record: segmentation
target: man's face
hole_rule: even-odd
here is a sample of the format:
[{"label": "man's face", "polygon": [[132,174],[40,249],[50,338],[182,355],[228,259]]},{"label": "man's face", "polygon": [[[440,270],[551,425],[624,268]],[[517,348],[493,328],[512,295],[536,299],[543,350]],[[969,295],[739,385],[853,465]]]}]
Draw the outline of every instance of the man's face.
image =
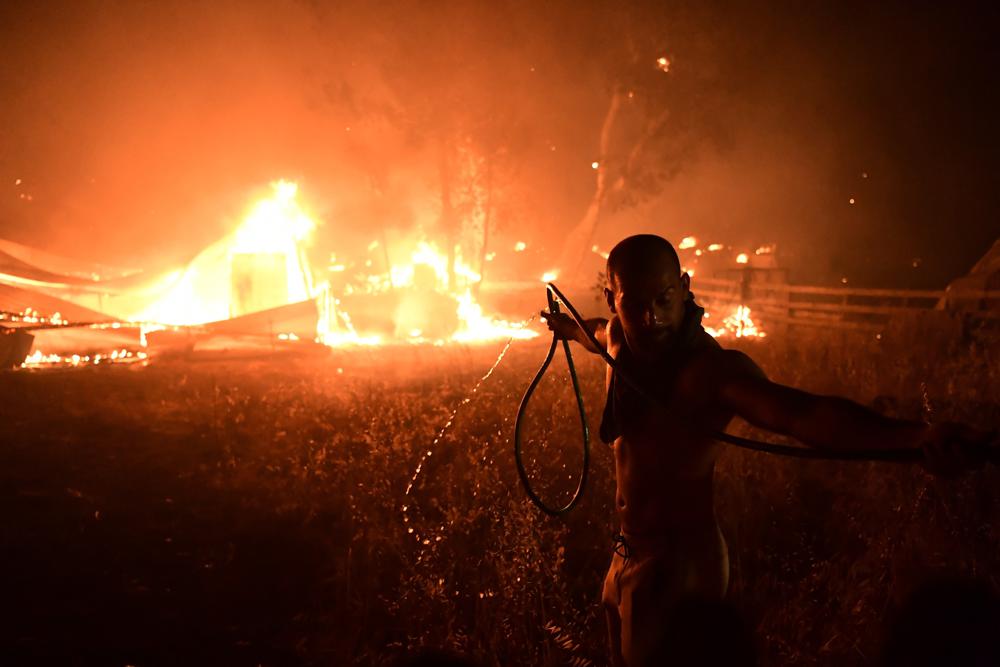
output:
[{"label": "man's face", "polygon": [[667,257],[648,266],[625,269],[611,278],[611,289],[605,289],[609,307],[619,316],[626,340],[631,350],[646,358],[655,358],[672,340],[682,323],[685,311],[685,302],[688,298],[690,279],[686,273],[682,274]]}]

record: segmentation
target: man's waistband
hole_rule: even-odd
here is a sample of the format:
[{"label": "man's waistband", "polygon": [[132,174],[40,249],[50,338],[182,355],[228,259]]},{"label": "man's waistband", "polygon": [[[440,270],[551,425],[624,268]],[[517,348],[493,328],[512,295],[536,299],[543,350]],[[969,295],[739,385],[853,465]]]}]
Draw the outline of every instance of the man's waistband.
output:
[{"label": "man's waistband", "polygon": [[677,527],[669,533],[646,533],[640,534],[621,531],[613,536],[613,551],[624,558],[630,558],[640,556],[661,554],[676,548],[678,544],[684,543],[689,544],[694,541],[705,539],[718,540],[721,534],[718,525],[714,522],[708,525],[684,526]]}]

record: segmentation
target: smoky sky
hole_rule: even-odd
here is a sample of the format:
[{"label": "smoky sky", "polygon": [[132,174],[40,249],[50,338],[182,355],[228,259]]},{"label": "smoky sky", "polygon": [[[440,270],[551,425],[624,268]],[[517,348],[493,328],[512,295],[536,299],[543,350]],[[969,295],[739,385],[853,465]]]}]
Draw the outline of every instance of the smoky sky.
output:
[{"label": "smoky sky", "polygon": [[[848,275],[856,285],[940,286],[968,269],[999,234],[996,16],[974,5],[900,2],[638,3],[331,3],[284,0],[279,2],[7,2],[0,11],[0,236],[84,259],[156,267],[185,258],[233,227],[249,201],[279,177],[299,181],[303,199],[324,223],[317,244],[342,253],[379,235],[421,228],[433,237],[441,208],[441,146],[474,160],[489,155],[498,238],[524,238],[555,257],[593,196],[602,125],[615,90],[633,92],[613,129],[610,155],[622,158],[663,109],[624,194],[603,212],[592,238],[603,246],[637,230],[748,246],[774,242],[798,282],[827,282]],[[656,68],[659,56],[669,57],[669,73]]]}]

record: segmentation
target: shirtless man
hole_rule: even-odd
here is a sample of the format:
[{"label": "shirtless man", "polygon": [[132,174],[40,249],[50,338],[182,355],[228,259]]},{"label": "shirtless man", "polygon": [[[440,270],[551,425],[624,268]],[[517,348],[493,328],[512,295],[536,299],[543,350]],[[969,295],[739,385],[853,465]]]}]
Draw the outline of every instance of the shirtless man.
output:
[{"label": "shirtless man", "polygon": [[[600,430],[602,439],[614,447],[617,487],[615,503],[621,530],[603,590],[614,666],[638,667],[647,664],[661,637],[663,623],[675,602],[693,596],[722,600],[727,591],[729,570],[727,547],[716,520],[713,503],[713,471],[721,445],[704,434],[724,430],[735,415],[756,426],[787,435],[818,449],[922,447],[927,469],[940,474],[952,474],[983,464],[988,435],[958,424],[929,425],[884,417],[847,399],[814,395],[769,381],[759,367],[743,352],[723,349],[701,326],[702,309],[694,303],[689,276],[681,271],[677,255],[668,241],[652,234],[626,238],[611,251],[607,265],[608,287],[604,290],[613,318],[586,320],[586,326],[629,377],[659,401],[654,406],[607,368],[607,401]],[[576,341],[592,352],[598,352],[571,317],[542,311],[549,327],[558,337]]]}]

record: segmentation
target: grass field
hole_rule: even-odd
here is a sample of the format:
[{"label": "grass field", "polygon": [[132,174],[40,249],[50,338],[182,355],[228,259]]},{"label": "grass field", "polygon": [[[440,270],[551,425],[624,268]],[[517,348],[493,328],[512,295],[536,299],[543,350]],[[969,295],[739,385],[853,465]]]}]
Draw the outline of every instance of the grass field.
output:
[{"label": "grass field", "polygon": [[[515,343],[497,371],[461,406],[502,346],[334,350],[329,356],[8,373],[0,375],[0,517],[4,587],[0,650],[7,664],[387,664],[416,646],[459,649],[488,665],[604,665],[605,630],[596,599],[610,553],[613,480],[608,449],[595,441],[591,484],[580,507],[564,521],[546,518],[528,503],[517,482],[511,447],[512,423],[521,393],[544,354],[546,342]],[[731,599],[755,628],[765,665],[874,665],[885,619],[915,582],[934,572],[970,574],[1000,584],[1000,473],[994,468],[952,482],[929,478],[918,468],[888,464],[802,462],[734,450],[724,453],[717,472],[717,507],[733,556]],[[773,378],[815,391],[839,393],[899,416],[966,420],[978,426],[1000,426],[1000,349],[982,344],[900,345],[828,335],[793,342],[776,337],[743,345]],[[528,455],[542,490],[557,500],[573,487],[580,440],[564,368],[557,365],[540,389],[529,427]],[[578,358],[594,434],[603,401],[601,361]],[[431,450],[435,437],[459,404],[454,423]],[[736,423],[731,432],[762,435]],[[403,493],[422,460],[410,496]]]}]

